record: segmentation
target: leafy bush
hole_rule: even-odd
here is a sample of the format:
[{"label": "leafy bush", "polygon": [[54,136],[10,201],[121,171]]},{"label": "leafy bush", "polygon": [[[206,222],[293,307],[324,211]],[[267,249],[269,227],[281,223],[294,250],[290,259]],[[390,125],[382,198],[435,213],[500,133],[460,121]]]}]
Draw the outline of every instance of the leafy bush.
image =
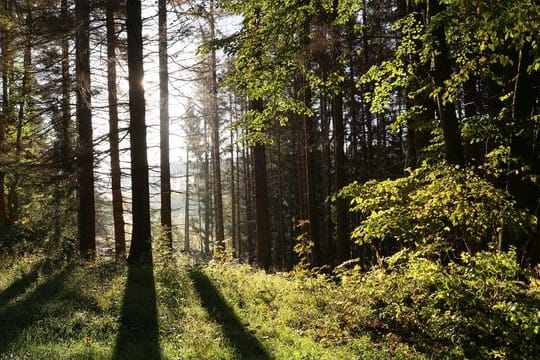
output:
[{"label": "leafy bush", "polygon": [[364,275],[353,269],[342,274],[343,294],[346,303],[354,309],[358,327],[372,333],[375,338],[394,338],[401,342],[409,343],[422,353],[433,354],[433,358],[457,358],[480,359],[494,358],[511,359],[535,359],[540,352],[540,290],[534,282],[529,284],[519,279],[527,279],[516,259],[516,253],[513,249],[508,252],[479,252],[474,257],[464,253],[460,263],[452,262],[446,266],[408,251],[403,251],[387,259],[388,270],[374,269]]},{"label": "leafy bush", "polygon": [[423,166],[410,172],[408,176],[392,180],[380,181],[369,181],[364,184],[354,182],[343,189],[339,195],[351,198],[351,211],[360,213],[362,220],[352,235],[358,244],[366,244],[378,240],[397,240],[400,244],[411,247],[423,245],[425,251],[437,251],[455,249],[477,250],[483,248],[487,248],[486,244],[497,241],[503,230],[507,232],[524,232],[532,230],[536,222],[535,218],[516,208],[515,203],[505,191],[496,187],[470,170],[444,166],[431,168],[425,164]]}]

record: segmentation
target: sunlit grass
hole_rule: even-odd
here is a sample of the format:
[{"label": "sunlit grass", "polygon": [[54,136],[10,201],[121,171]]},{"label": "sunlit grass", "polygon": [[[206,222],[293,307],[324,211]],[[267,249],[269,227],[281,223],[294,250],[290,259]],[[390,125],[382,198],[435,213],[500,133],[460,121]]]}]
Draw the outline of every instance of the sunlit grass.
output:
[{"label": "sunlit grass", "polygon": [[[144,345],[132,345],[119,354],[117,346],[123,326],[126,326],[124,300],[126,293],[128,269],[110,262],[99,261],[93,264],[67,264],[61,261],[52,262],[33,254],[15,261],[1,259],[0,280],[0,359],[149,359],[153,358],[168,359],[323,359],[374,358],[382,359],[409,358],[401,352],[375,345],[366,337],[359,336],[348,338],[330,325],[337,314],[324,314],[326,296],[313,296],[319,289],[320,283],[254,271],[247,266],[217,265],[206,267],[193,267],[186,258],[176,258],[174,264],[157,264],[154,269],[156,297],[159,351],[148,357]],[[128,311],[144,314],[147,309],[134,307]]]}]

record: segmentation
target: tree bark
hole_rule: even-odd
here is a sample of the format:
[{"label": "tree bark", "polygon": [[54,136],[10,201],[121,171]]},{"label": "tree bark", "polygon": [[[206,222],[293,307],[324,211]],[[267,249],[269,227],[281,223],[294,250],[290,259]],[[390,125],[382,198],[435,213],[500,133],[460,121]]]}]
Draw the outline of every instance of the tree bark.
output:
[{"label": "tree bark", "polygon": [[[253,151],[255,190],[255,204],[256,226],[256,253],[258,266],[268,271],[271,266],[271,249],[270,226],[270,217],[268,203],[267,178],[266,165],[266,152],[264,144],[257,144],[252,147]],[[251,103],[251,108],[253,111],[262,112],[262,100],[253,100]]]},{"label": "tree bark", "polygon": [[210,246],[210,236],[211,228],[210,224],[211,220],[211,201],[210,178],[209,150],[208,135],[208,122],[205,116],[204,123],[204,140],[205,144],[204,159],[204,179],[205,183],[204,204],[204,253],[209,256],[211,251]]},{"label": "tree bark", "polygon": [[[435,98],[444,139],[447,164],[454,165],[464,166],[464,159],[463,148],[461,142],[461,135],[454,105],[450,103],[444,103],[440,90],[439,93]],[[433,28],[434,46],[432,55],[433,63],[433,68],[432,72],[435,87],[441,89],[444,87],[444,81],[450,78],[451,74],[449,51],[446,40],[444,25],[439,23]],[[436,15],[444,10],[444,7],[439,0],[428,0],[428,18],[431,19]]]},{"label": "tree bark", "polygon": [[111,172],[112,199],[115,243],[115,255],[116,261],[125,261],[126,251],[125,226],[123,215],[123,198],[121,186],[121,173],[119,147],[118,112],[117,89],[116,60],[117,38],[114,18],[115,12],[119,10],[119,0],[111,0],[107,2],[106,14],[108,67],[108,92],[109,114],[109,133]]},{"label": "tree bark", "polygon": [[128,259],[129,263],[152,263],[151,227],[150,222],[149,188],[146,134],[145,111],[145,100],[143,84],[144,71],[143,66],[143,54],[141,4],[141,0],[127,0],[127,19],[129,90],[130,134],[132,193],[133,226],[130,253]]},{"label": "tree bark", "polygon": [[[16,164],[19,164],[21,160],[23,127],[25,122],[26,112],[30,98],[30,85],[32,58],[32,40],[31,36],[32,32],[32,15],[31,10],[28,10],[26,17],[26,36],[24,44],[23,75],[20,88],[19,97],[19,106],[16,130],[15,155],[15,160]],[[18,220],[19,216],[19,197],[18,190],[20,178],[20,174],[18,170],[13,176],[12,183],[11,181],[8,201],[9,217],[9,222],[12,224]]]},{"label": "tree bark", "polygon": [[[63,34],[61,42],[62,54],[61,66],[62,72],[62,98],[61,105],[62,113],[60,133],[60,163],[62,171],[69,172],[72,168],[72,151],[73,145],[71,139],[71,98],[70,94],[71,90],[70,62],[69,53],[69,34]],[[68,0],[61,0],[61,16],[64,21],[68,21],[69,13],[68,4]]]},{"label": "tree bark", "polygon": [[[212,148],[214,191],[215,213],[215,217],[216,245],[219,252],[225,250],[224,230],[223,209],[221,173],[220,152],[219,120],[218,107],[217,68],[216,50],[212,48],[210,56],[211,78],[211,97],[210,102],[211,108]],[[215,11],[214,0],[210,0],[209,20],[210,30],[210,38],[215,40]]]},{"label": "tree bark", "polygon": [[171,252],[173,248],[172,231],[171,198],[170,168],[169,149],[169,94],[168,83],[169,79],[168,70],[168,57],[167,4],[167,0],[158,0],[158,7],[159,45],[159,68],[160,90],[160,181],[161,189],[160,193],[161,197],[161,225],[165,242]]},{"label": "tree bark", "polygon": [[79,202],[78,219],[78,233],[80,253],[83,258],[89,260],[95,258],[95,208],[93,162],[93,143],[91,99],[90,53],[89,42],[90,20],[90,9],[88,1],[76,0],[75,9],[77,22],[76,41],[76,68],[77,86],[76,90],[77,102],[77,120],[79,139],[78,162],[78,198]]},{"label": "tree bark", "polygon": [[[2,67],[2,112],[0,115],[0,152],[6,153],[8,150],[6,135],[7,128],[11,120],[10,83],[11,63],[10,59],[11,55],[11,35],[9,31],[3,31],[1,35]],[[4,171],[0,171],[0,235],[7,234],[8,228],[8,220],[7,197],[5,196],[6,174]],[[10,12],[10,0],[5,0],[0,2],[3,11],[9,16]]]},{"label": "tree bark", "polygon": [[186,171],[185,178],[186,176],[185,189],[185,213],[184,218],[185,216],[184,223],[185,227],[184,228],[184,251],[189,254],[190,250],[190,233],[189,229],[190,225],[190,212],[189,183],[189,143],[186,143]]},{"label": "tree bark", "polygon": [[237,180],[235,177],[235,172],[234,149],[234,131],[232,125],[233,120],[232,117],[232,109],[233,103],[231,98],[230,104],[231,108],[231,121],[230,138],[231,144],[230,153],[231,159],[230,157],[231,187],[231,233],[233,250],[233,255],[236,257],[238,253],[239,246],[238,241],[236,234],[237,223],[236,210],[237,205],[236,202],[237,193],[236,192],[236,184]]}]

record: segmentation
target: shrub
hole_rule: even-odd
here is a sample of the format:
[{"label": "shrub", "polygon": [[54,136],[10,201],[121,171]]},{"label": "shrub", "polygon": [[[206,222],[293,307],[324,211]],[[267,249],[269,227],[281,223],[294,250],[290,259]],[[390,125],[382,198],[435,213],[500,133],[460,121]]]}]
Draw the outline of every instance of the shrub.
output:
[{"label": "shrub", "polygon": [[425,252],[438,252],[453,249],[473,251],[487,248],[487,244],[499,241],[499,237],[504,229],[506,233],[519,233],[531,231],[536,223],[536,218],[517,208],[507,192],[496,187],[470,170],[445,166],[431,167],[425,165],[410,172],[408,176],[392,180],[380,181],[373,180],[362,184],[355,182],[341,190],[340,196],[351,198],[351,211],[361,214],[361,222],[354,230],[352,236],[359,245],[380,241],[395,240],[403,246],[416,247],[422,246]]},{"label": "shrub", "polygon": [[519,280],[527,278],[517,262],[515,249],[505,252],[484,251],[472,256],[464,253],[460,262],[452,262],[444,266],[440,263],[409,251],[403,251],[387,259],[387,269],[374,269],[365,274],[350,270],[342,274],[343,293],[349,304],[354,305],[358,327],[371,332],[374,338],[396,337],[400,342],[408,343],[421,352],[432,355],[436,358],[458,358],[481,359],[493,358],[516,359],[534,359],[540,352],[540,292],[537,286]]}]

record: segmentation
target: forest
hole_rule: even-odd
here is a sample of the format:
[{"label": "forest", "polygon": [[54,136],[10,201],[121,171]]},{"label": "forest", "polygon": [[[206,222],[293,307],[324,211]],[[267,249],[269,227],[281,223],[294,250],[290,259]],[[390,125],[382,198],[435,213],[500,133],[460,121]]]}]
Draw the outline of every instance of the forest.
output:
[{"label": "forest", "polygon": [[0,359],[58,359],[540,359],[540,2],[529,0],[0,0]]}]

